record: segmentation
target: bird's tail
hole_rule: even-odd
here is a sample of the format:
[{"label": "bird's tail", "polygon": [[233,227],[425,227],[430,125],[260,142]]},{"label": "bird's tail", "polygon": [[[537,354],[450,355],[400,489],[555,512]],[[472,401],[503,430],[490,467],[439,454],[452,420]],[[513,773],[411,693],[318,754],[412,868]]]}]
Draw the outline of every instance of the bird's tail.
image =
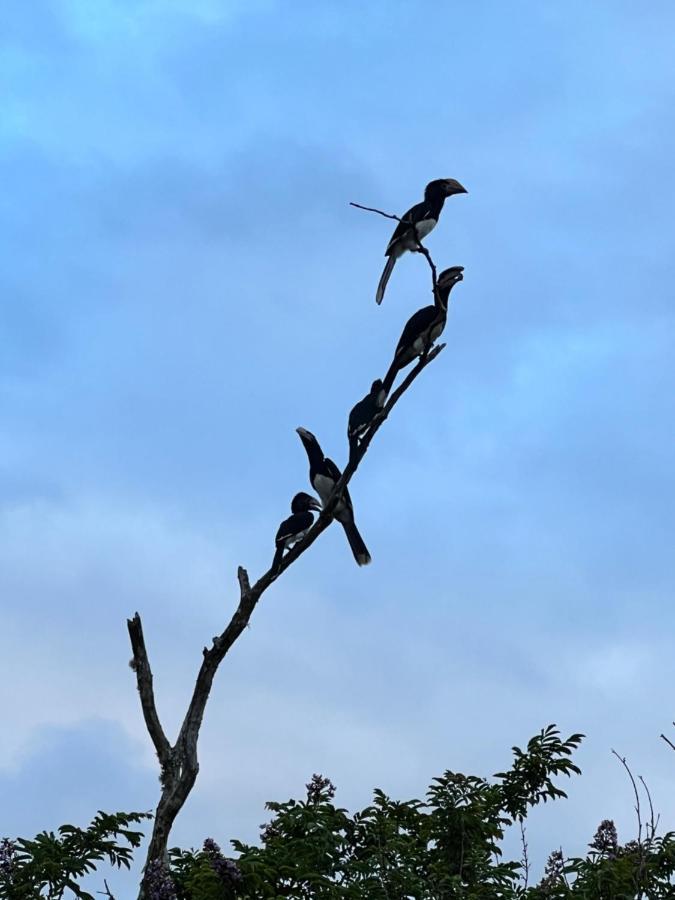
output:
[{"label": "bird's tail", "polygon": [[376,294],[376,302],[378,305],[382,302],[388,281],[390,277],[397,259],[391,254],[387,259],[382,275],[379,282]]},{"label": "bird's tail", "polygon": [[387,396],[388,396],[399,369],[395,357],[387,372],[383,381],[383,388]]},{"label": "bird's tail", "polygon": [[359,566],[368,565],[371,561],[371,557],[365,544],[354,522],[350,521],[341,523],[342,524],[353,554],[356,561]]},{"label": "bird's tail", "polygon": [[282,560],[283,554],[283,546],[277,546],[276,550],[271,567],[271,571],[276,574],[280,566]]}]

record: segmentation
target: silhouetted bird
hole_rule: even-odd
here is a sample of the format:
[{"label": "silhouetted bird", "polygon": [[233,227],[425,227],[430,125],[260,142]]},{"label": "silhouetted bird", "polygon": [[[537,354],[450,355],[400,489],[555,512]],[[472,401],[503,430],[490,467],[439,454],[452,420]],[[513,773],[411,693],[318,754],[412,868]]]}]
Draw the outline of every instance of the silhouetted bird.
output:
[{"label": "silhouetted bird", "polygon": [[[381,304],[390,277],[396,262],[404,252],[416,249],[418,240],[422,241],[433,229],[437,223],[446,198],[454,194],[467,193],[466,189],[455,179],[437,179],[429,183],[425,188],[424,201],[417,204],[407,211],[395,229],[384,254],[388,258],[377,288],[376,303]],[[411,228],[411,224],[415,225],[416,229]]]},{"label": "silhouetted bird", "polygon": [[408,321],[399,340],[392,363],[383,382],[384,390],[388,394],[399,371],[418,357],[427,352],[443,331],[446,323],[449,294],[453,286],[463,279],[463,266],[455,266],[445,270],[438,276],[435,304],[419,309]]},{"label": "silhouetted bird", "polygon": [[281,523],[275,537],[276,550],[272,565],[272,571],[276,573],[281,563],[284,551],[289,549],[296,543],[301,540],[312,525],[314,521],[312,510],[320,511],[322,507],[318,500],[305,492],[300,492],[294,496],[291,505],[292,515]]},{"label": "silhouetted bird", "polygon": [[360,441],[365,435],[373,419],[383,407],[386,399],[386,394],[381,379],[375,379],[368,394],[354,406],[349,415],[348,424],[348,436],[351,454],[357,448]]},{"label": "silhouetted bird", "polygon": [[[310,466],[309,479],[312,486],[320,496],[323,506],[325,507],[342,473],[331,459],[325,457],[317,440],[313,434],[300,426],[296,430],[299,435],[307,454]],[[345,486],[333,512],[334,518],[342,525],[354,556],[358,565],[367,565],[372,561],[366,546],[355,524],[353,508],[349,492]]]}]

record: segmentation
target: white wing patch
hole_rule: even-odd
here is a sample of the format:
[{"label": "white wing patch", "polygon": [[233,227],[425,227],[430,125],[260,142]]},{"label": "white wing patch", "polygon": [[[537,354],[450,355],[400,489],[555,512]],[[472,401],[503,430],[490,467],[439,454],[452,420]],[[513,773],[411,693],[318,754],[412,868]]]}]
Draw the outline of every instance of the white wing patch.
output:
[{"label": "white wing patch", "polygon": [[290,549],[306,535],[308,528],[296,534],[290,535],[284,539],[284,544],[285,549]]},{"label": "white wing patch", "polygon": [[[434,228],[437,224],[437,220],[432,218],[424,219],[417,223],[416,228],[417,236],[419,240],[423,240]],[[401,239],[402,253],[406,250],[412,250],[417,247],[417,243],[412,227]]]}]

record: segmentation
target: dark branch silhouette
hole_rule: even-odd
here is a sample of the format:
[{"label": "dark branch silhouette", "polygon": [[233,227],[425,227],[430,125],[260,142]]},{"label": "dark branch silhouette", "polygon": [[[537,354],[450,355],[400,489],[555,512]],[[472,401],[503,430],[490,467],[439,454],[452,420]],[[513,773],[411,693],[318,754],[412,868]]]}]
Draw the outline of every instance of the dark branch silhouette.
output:
[{"label": "dark branch silhouette", "polygon": [[105,891],[97,891],[98,894],[105,896],[109,898],[109,900],[116,900],[116,899],[110,890],[106,879],[104,879],[104,883]]},{"label": "dark branch silhouette", "polygon": [[[277,566],[272,566],[252,586],[246,569],[240,566],[237,573],[240,594],[238,606],[224,630],[212,640],[212,646],[203,648],[203,658],[188,707],[175,744],[170,744],[162,728],[155,704],[152,675],[144,640],[140,616],[138,612],[127,622],[133,655],[131,666],[136,674],[137,685],[146,726],[155,747],[160,764],[162,790],[156,812],[146,860],[146,870],[153,859],[166,865],[168,840],[173,823],[185,802],[195,782],[199,769],[197,746],[201,725],[215,675],[225,656],[247,626],[260,598],[275,580],[308,549],[333,520],[333,512],[343,491],[357,470],[374,437],[399,400],[425,368],[438,356],[446,344],[439,344],[424,353],[372,421],[359,443],[350,453],[349,459],[330,497],[315,522],[302,539],[285,554]],[[434,291],[436,287],[436,268],[428,251],[420,242],[415,229],[419,252],[425,256],[430,266]],[[147,897],[145,875],[139,897]]]},{"label": "dark branch silhouette", "polygon": [[[408,225],[409,223],[414,234],[417,247],[413,252],[417,252],[424,256],[430,268],[432,277],[432,282],[434,295],[436,295],[437,287],[437,270],[429,251],[423,244],[419,236],[416,223],[405,220]],[[401,217],[391,214],[385,212],[376,208],[369,207],[350,201],[350,206],[363,210],[375,213],[387,218],[400,222],[404,221]]]},{"label": "dark branch silhouette", "polygon": [[137,684],[146,726],[155,748],[162,770],[168,766],[171,758],[171,746],[161,726],[155,703],[153,687],[153,678],[146,649],[140,617],[137,612],[133,619],[127,621],[133,656],[131,666],[136,673]]},{"label": "dark branch silhouette", "polygon": [[[662,732],[660,736],[675,752],[675,743],[664,734]],[[671,723],[675,726],[675,722]]]}]

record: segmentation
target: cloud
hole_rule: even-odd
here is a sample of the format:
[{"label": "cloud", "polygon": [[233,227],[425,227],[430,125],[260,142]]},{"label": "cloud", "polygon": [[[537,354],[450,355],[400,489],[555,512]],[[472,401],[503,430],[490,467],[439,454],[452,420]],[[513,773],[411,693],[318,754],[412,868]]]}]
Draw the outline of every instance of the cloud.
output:
[{"label": "cloud", "polygon": [[[270,592],[219,674],[204,728],[200,782],[176,829],[177,842],[255,837],[266,800],[299,794],[313,770],[333,776],[345,806],[364,806],[375,784],[400,797],[422,794],[430,777],[447,767],[484,774],[504,768],[509,748],[552,720],[590,735],[569,802],[536,813],[529,841],[540,857],[560,842],[579,853],[604,815],[615,815],[629,836],[631,801],[607,751],[614,744],[648,777],[666,821],[674,805],[668,755],[655,738],[670,718],[671,654],[663,637],[671,623],[670,517],[675,492],[670,463],[672,401],[672,77],[670,10],[636,14],[624,6],[546,10],[532,4],[487,16],[479,10],[434,11],[434,23],[404,4],[306,6],[292,16],[273,4],[248,9],[204,3],[68,4],[42,6],[43,17],[13,8],[2,72],[14,87],[2,131],[0,231],[7,259],[0,276],[0,402],[0,593],[3,598],[3,708],[13,726],[3,747],[4,784],[19,778],[6,813],[10,832],[24,820],[18,793],[31,772],[84,746],[92,762],[81,807],[97,803],[97,772],[115,768],[111,784],[142,798],[156,774],[130,674],[124,618],[139,608],[144,618],[162,714],[172,735],[180,723],[202,647],[224,625],[236,599],[235,567],[242,562],[256,575],[270,562],[274,531],[295,491],[306,486],[307,465],[293,428],[311,426],[337,461],[344,461],[346,412],[387,363],[406,316],[428,299],[428,272],[420,258],[402,259],[382,309],[372,303],[390,223],[346,206],[350,199],[401,212],[436,174],[460,176],[471,192],[449,202],[429,244],[438,261],[464,263],[468,276],[452,304],[445,351],[388,420],[352,485],[357,517],[375,560],[367,572],[353,566],[341,532],[332,528]],[[70,774],[63,769],[64,799],[49,789],[30,822],[66,817]],[[401,78],[401,61],[422,45],[429,56],[424,78]]]},{"label": "cloud", "polygon": [[144,810],[153,804],[156,780],[149,769],[139,764],[139,745],[128,737],[116,722],[100,718],[85,720],[69,726],[42,726],[35,729],[23,751],[20,763],[11,769],[0,769],[0,789],[5,810],[11,809],[11,819],[4,819],[2,828],[11,827],[8,836],[31,837],[40,830],[50,830],[68,822],[85,828],[98,809],[112,812]]},{"label": "cloud", "polygon": [[[366,805],[375,785],[398,797],[421,796],[430,778],[446,768],[486,775],[504,768],[511,743],[520,743],[552,719],[565,731],[584,730],[590,735],[580,758],[585,776],[569,785],[570,799],[536,816],[529,835],[534,860],[562,840],[569,852],[581,852],[602,816],[614,815],[627,836],[631,827],[629,798],[623,801],[608,751],[613,743],[630,756],[656,791],[663,816],[674,803],[666,753],[650,735],[663,728],[673,669],[666,641],[655,638],[647,622],[615,611],[590,628],[593,613],[568,604],[564,577],[556,584],[512,570],[505,580],[496,554],[494,572],[481,573],[473,560],[464,573],[456,557],[446,558],[447,575],[441,579],[429,562],[443,545],[432,541],[430,558],[419,552],[395,585],[382,580],[383,560],[366,587],[356,568],[352,573],[341,533],[329,531],[309,557],[301,561],[265,596],[246,633],[227,657],[214,687],[200,744],[201,779],[174,830],[175,843],[193,845],[212,834],[225,846],[231,837],[255,840],[266,800],[299,795],[313,770],[327,773],[339,784],[339,800],[352,810]],[[161,507],[124,510],[99,497],[97,504],[23,506],[5,512],[1,559],[2,595],[14,598],[3,632],[2,654],[14,676],[3,683],[2,707],[14,726],[5,751],[3,779],[12,785],[2,826],[12,834],[91,814],[96,808],[151,807],[157,795],[155,762],[143,726],[131,675],[123,617],[138,607],[143,615],[160,711],[169,735],[177,733],[203,646],[223,626],[235,600],[233,559],[225,560],[229,544],[223,534],[195,530]],[[38,768],[52,787],[40,794],[43,781],[36,777],[28,808],[17,801]],[[71,780],[84,770],[82,797],[70,806]],[[40,550],[40,567],[30,565],[32,547]],[[345,562],[339,584],[334,577],[337,558]]]}]

